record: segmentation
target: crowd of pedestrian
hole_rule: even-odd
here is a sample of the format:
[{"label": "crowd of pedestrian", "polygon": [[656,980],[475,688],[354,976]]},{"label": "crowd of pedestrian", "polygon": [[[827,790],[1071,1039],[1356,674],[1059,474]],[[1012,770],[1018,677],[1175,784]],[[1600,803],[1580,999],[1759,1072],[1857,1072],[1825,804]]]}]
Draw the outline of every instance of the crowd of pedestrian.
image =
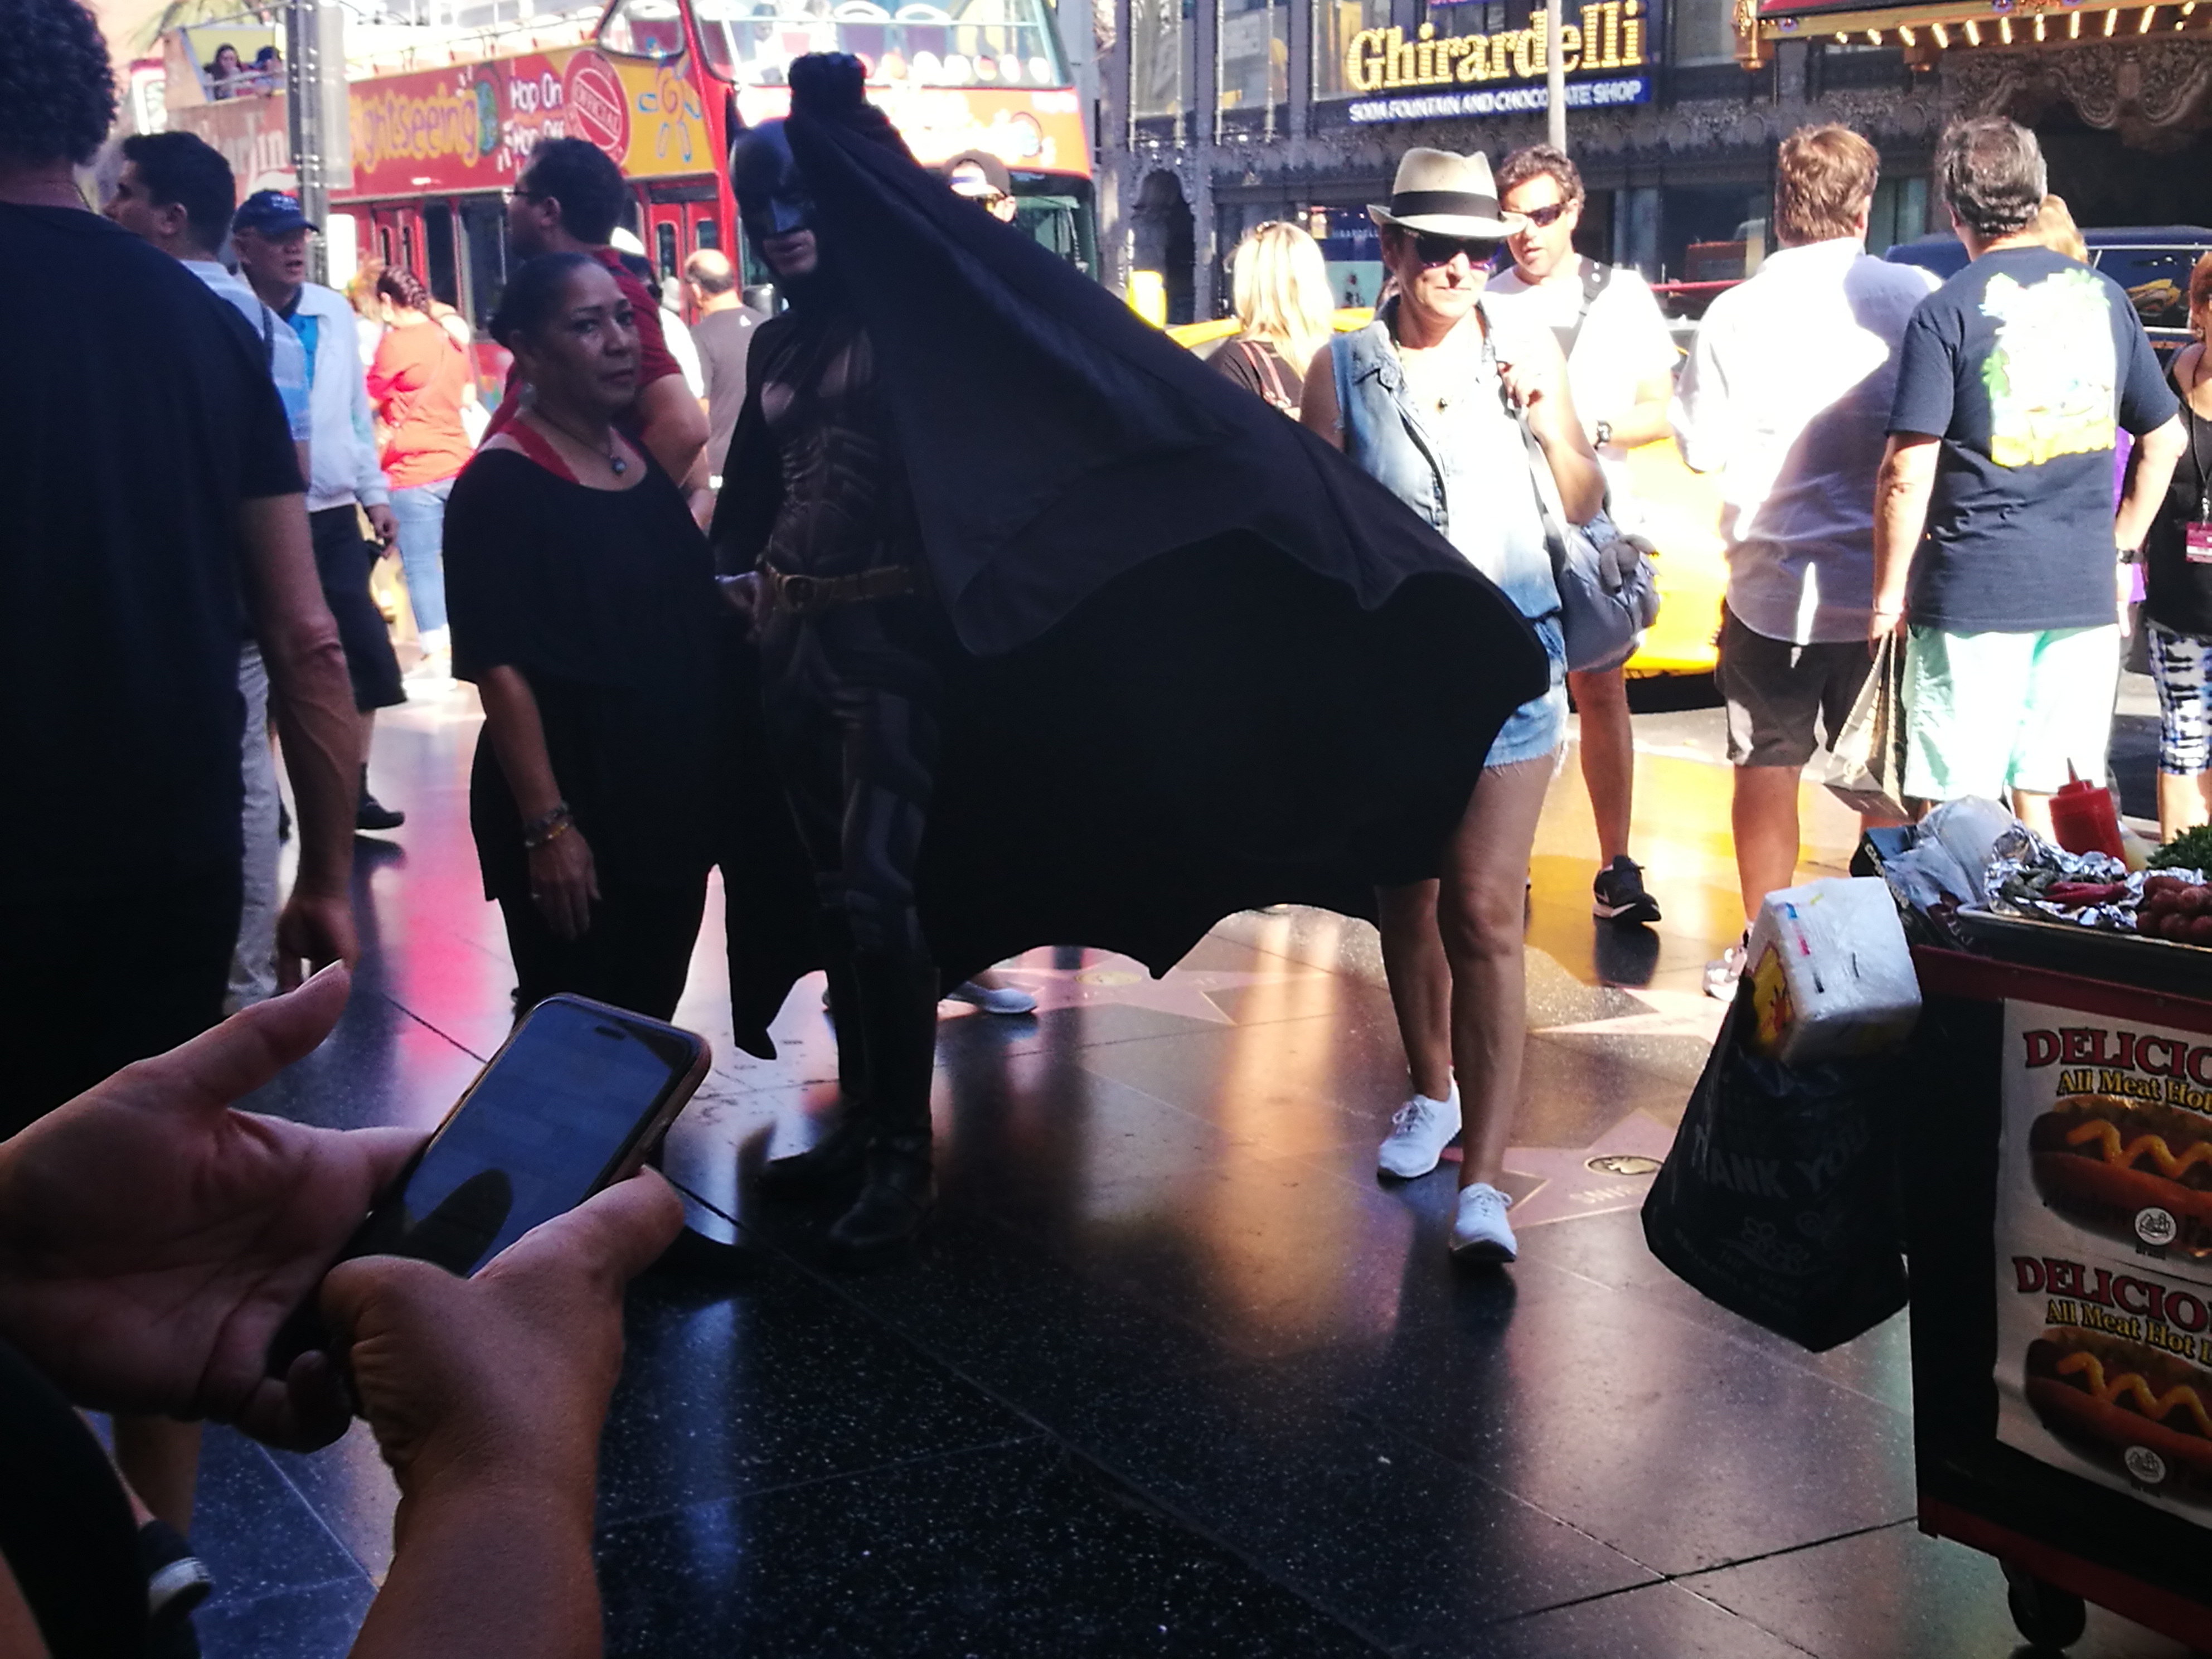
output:
[{"label": "crowd of pedestrian", "polygon": [[[1680,354],[1643,277],[1575,251],[1583,186],[1571,159],[1540,143],[1488,161],[1414,149],[1396,179],[1431,210],[1413,219],[1376,207],[1386,296],[1372,324],[1309,350],[1329,323],[1326,272],[1304,230],[1273,221],[1249,232],[1230,259],[1238,331],[1214,354],[1218,369],[1277,407],[1297,400],[1307,421],[1445,532],[1556,646],[1559,606],[1540,513],[1555,493],[1577,526],[1642,524],[1626,452],[1672,436],[1691,469],[1717,477],[1729,572],[1716,669],[1735,787],[1730,824],[1747,931],[1764,896],[1795,879],[1804,769],[1838,742],[1888,642],[1907,750],[1894,789],[1909,814],[1965,794],[1998,799],[2047,836],[2050,797],[2071,777],[2102,781],[2130,598],[2139,605],[2161,710],[2158,814],[2165,837],[2212,817],[2212,488],[2201,429],[2212,406],[2203,365],[2212,297],[2212,254],[2190,277],[2191,344],[2163,374],[2127,293],[2097,270],[2027,131],[1990,118],[1954,125],[1939,149],[1936,184],[1970,262],[1950,283],[1866,250],[1879,159],[1867,141],[1839,125],[1801,130],[1778,147],[1771,251],[1750,278],[1715,298]],[[1413,1086],[1377,1159],[1386,1175],[1425,1175],[1463,1134],[1462,1193],[1483,1193],[1510,1121],[1520,1002],[1517,974],[1503,975],[1539,787],[1520,810],[1484,828],[1484,856],[1456,896],[1382,895],[1382,939]],[[1620,664],[1565,675],[1600,851],[1594,914],[1622,924],[1660,919],[1629,848],[1634,751]],[[1558,756],[1562,723],[1530,706],[1525,756],[1509,727],[1475,799],[1505,799],[1510,764]],[[1454,1248],[1512,1252],[1500,1195],[1464,1198]],[[1745,963],[1741,939],[1707,968],[1707,991],[1730,998]],[[1559,469],[1575,447],[1596,464],[1587,500]],[[1514,416],[1540,441],[1545,466],[1524,467]]]}]

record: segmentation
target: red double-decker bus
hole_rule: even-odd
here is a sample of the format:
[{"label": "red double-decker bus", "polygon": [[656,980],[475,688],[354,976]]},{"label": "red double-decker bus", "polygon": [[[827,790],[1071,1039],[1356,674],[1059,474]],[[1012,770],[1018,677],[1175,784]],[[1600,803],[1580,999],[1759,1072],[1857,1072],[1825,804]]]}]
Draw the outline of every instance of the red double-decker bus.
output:
[{"label": "red double-decker bus", "polygon": [[[631,225],[665,283],[675,280],[690,252],[711,246],[732,252],[750,283],[768,278],[743,246],[724,165],[733,129],[787,112],[788,63],[811,51],[848,51],[867,64],[872,94],[926,166],[975,149],[999,155],[1014,178],[1020,225],[1081,268],[1097,270],[1088,130],[1044,0],[613,0],[603,13],[550,16],[478,35],[386,51],[349,89],[351,183],[331,192],[331,214],[351,216],[359,255],[410,268],[481,331],[507,270],[504,198],[536,143],[550,135],[588,138],[621,167],[635,193]],[[378,45],[404,39],[406,32],[383,29]]]}]

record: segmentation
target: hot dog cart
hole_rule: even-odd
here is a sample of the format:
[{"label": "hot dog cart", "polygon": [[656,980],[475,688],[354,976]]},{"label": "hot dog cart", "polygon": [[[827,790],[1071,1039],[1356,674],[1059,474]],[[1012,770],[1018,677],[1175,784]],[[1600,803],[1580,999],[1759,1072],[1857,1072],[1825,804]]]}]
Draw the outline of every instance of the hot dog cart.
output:
[{"label": "hot dog cart", "polygon": [[1910,1048],[1916,1084],[1895,1129],[1909,1256],[1918,1520],[1922,1529],[1996,1556],[2004,1567],[2014,1620],[2032,1644],[2057,1650],[2079,1638],[2089,1601],[2198,1649],[2212,1652],[2212,1139],[2187,1140],[2200,1117],[2212,1128],[2212,951],[2179,951],[2145,939],[2097,939],[2029,923],[2024,939],[1981,933],[1968,950],[1915,945],[1924,1007]]}]

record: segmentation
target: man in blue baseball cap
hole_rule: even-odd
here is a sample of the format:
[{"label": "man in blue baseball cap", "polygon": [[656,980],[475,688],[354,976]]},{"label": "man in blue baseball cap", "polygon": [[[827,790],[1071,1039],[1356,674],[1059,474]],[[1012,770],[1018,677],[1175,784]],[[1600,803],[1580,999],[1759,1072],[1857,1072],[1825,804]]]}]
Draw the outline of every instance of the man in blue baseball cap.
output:
[{"label": "man in blue baseball cap", "polygon": [[[261,300],[291,325],[307,349],[310,380],[311,465],[307,501],[319,574],[343,645],[361,724],[362,779],[356,828],[368,831],[390,830],[404,822],[404,813],[382,805],[368,789],[367,766],[375,710],[406,701],[399,668],[384,621],[369,592],[369,575],[378,552],[395,545],[396,526],[374,447],[364,434],[373,431],[353,313],[347,301],[332,289],[307,281],[307,237],[315,229],[292,194],[269,188],[252,193],[236,211],[231,230],[241,271]],[[378,544],[374,549],[360,534],[359,514],[365,514]]]}]

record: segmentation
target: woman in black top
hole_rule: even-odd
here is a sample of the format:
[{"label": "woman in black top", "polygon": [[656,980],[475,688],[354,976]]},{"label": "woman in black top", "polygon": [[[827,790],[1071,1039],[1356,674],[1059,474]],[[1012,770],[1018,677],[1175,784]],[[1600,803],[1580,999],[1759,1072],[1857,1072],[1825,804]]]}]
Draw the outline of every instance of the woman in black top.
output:
[{"label": "woman in black top", "polygon": [[1304,368],[1332,336],[1334,313],[1325,264],[1318,246],[1305,231],[1288,222],[1270,221],[1257,226],[1241,240],[1231,258],[1231,295],[1241,331],[1221,345],[1209,359],[1212,366],[1294,419],[1298,418]]},{"label": "woman in black top", "polygon": [[2161,710],[2158,797],[2161,836],[2166,839],[2212,819],[2212,364],[2206,362],[2207,321],[2212,321],[2212,253],[2199,258],[2189,281],[2189,317],[2196,341],[2176,356],[2170,375],[2179,397],[2188,442],[2145,544],[2149,658]]},{"label": "woman in black top", "polygon": [[629,304],[605,269],[581,254],[532,259],[511,281],[491,332],[516,356],[518,377],[535,389],[530,407],[483,448],[457,479],[447,509],[446,550],[455,676],[477,684],[487,720],[471,775],[471,817],[487,896],[501,905],[525,1010],[553,992],[570,991],[665,1019],[679,1000],[701,919],[712,848],[720,607],[705,543],[674,483],[612,423],[635,395],[639,343]]}]

